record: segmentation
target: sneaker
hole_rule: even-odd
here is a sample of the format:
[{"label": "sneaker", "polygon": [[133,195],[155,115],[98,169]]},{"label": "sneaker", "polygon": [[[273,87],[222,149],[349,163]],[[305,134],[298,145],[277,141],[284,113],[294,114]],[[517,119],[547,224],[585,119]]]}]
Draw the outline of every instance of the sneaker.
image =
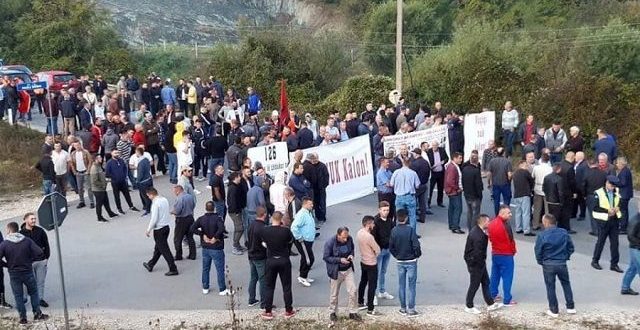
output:
[{"label": "sneaker", "polygon": [[311,278],[307,278],[309,277],[305,278],[306,281],[310,283],[313,283],[315,280]]},{"label": "sneaker", "polygon": [[480,313],[482,312],[475,307],[468,308],[470,307],[465,307],[464,311],[467,313],[477,315],[482,314]]},{"label": "sneaker", "polygon": [[139,212],[140,210],[134,206],[133,206],[129,208],[131,209],[130,210],[135,212]]},{"label": "sneaker", "polygon": [[232,250],[232,254],[237,255],[243,255],[243,251],[237,248],[233,248]]},{"label": "sneaker", "polygon": [[553,311],[547,310],[545,314],[548,316],[552,317],[553,318],[558,318],[559,315],[556,313],[551,312]]},{"label": "sneaker", "polygon": [[95,204],[94,203],[90,203],[90,209],[94,209],[95,208]]},{"label": "sneaker", "polygon": [[296,315],[296,311],[292,310],[290,311],[286,311],[283,318],[288,319]]},{"label": "sneaker", "polygon": [[625,289],[621,290],[621,295],[639,295],[639,293],[635,291],[630,288],[629,289]]},{"label": "sneaker", "polygon": [[19,322],[19,324],[25,325],[29,323],[28,322],[26,318],[21,318]]},{"label": "sneaker", "polygon": [[225,289],[225,290],[219,292],[219,296],[229,296],[233,294],[229,289]]},{"label": "sneaker", "polygon": [[124,211],[121,209],[119,209],[118,212],[123,215],[127,214],[124,212],[126,211]]},{"label": "sneaker", "polygon": [[389,300],[393,300],[394,298],[394,296],[385,291],[386,292],[378,293],[377,297],[383,299]]},{"label": "sneaker", "polygon": [[512,300],[511,302],[507,304],[503,304],[504,307],[513,307],[517,305],[518,303],[516,301]]},{"label": "sneaker", "polygon": [[207,179],[203,177],[199,177],[197,180],[200,182],[204,181]]},{"label": "sneaker", "polygon": [[363,310],[367,309],[367,305],[363,304],[360,304],[359,302],[358,306],[358,310]]},{"label": "sneaker", "polygon": [[374,309],[374,310],[367,311],[366,314],[367,316],[371,316],[375,317],[377,316],[381,316],[382,314],[378,312]]},{"label": "sneaker", "polygon": [[144,268],[148,270],[148,272],[152,272],[153,269],[153,265],[152,267],[148,262],[143,262],[142,264]]},{"label": "sneaker", "polygon": [[49,306],[49,305],[46,301],[45,302],[42,298],[39,303],[40,306],[44,308],[48,308]]},{"label": "sneaker", "polygon": [[499,309],[503,307],[503,304],[498,302],[493,302],[495,303],[487,307],[487,310],[490,311],[494,311]]},{"label": "sneaker", "polygon": [[274,317],[272,313],[270,312],[263,312],[261,315],[261,317],[262,319],[267,321],[272,320],[273,320]]},{"label": "sneaker", "polygon": [[46,320],[50,317],[48,316],[50,315],[44,314],[41,312],[38,313],[34,315],[34,320]]},{"label": "sneaker", "polygon": [[306,287],[310,287],[311,285],[312,284],[308,282],[305,278],[299,277],[297,279],[299,283]]},{"label": "sneaker", "polygon": [[337,313],[331,313],[330,316],[330,321],[333,322],[337,322],[338,318],[336,314]]},{"label": "sneaker", "polygon": [[405,316],[407,315],[407,313],[405,309],[400,309],[398,312],[400,315]]},{"label": "sneaker", "polygon": [[417,317],[421,314],[420,313],[414,310],[412,311],[407,312],[407,317],[412,318]]},{"label": "sneaker", "polygon": [[165,276],[175,276],[179,274],[177,270],[173,270],[175,271],[170,271],[166,273],[165,272]]},{"label": "sneaker", "polygon": [[255,306],[261,302],[258,300],[252,300],[254,301],[249,301],[248,304],[248,306],[252,307]]},{"label": "sneaker", "polygon": [[374,296],[373,304],[374,306],[378,306],[378,300],[376,296]]},{"label": "sneaker", "polygon": [[76,208],[79,209],[83,208],[87,205],[84,203],[79,203]]},{"label": "sneaker", "polygon": [[209,293],[209,289],[202,289],[202,293],[205,295],[207,295]]},{"label": "sneaker", "polygon": [[567,309],[567,314],[573,315],[577,314],[577,310],[575,309]]},{"label": "sneaker", "polygon": [[355,321],[360,322],[362,321],[362,317],[359,314],[355,313],[350,313],[349,315],[349,319]]},{"label": "sneaker", "polygon": [[150,214],[150,213],[146,211],[145,210],[141,216],[142,217],[144,217]]}]

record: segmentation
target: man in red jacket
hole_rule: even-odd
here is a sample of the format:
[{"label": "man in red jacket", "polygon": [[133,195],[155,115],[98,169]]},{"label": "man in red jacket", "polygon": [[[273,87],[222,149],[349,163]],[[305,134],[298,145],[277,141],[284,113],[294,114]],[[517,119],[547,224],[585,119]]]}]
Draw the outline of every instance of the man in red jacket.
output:
[{"label": "man in red jacket", "polygon": [[464,234],[465,232],[460,229],[460,219],[462,211],[462,178],[460,164],[462,164],[463,156],[461,152],[454,152],[452,155],[451,160],[447,165],[445,171],[445,180],[444,189],[449,199],[448,218],[449,229],[455,234]]},{"label": "man in red jacket", "polygon": [[512,217],[512,213],[508,205],[500,205],[498,216],[491,221],[488,226],[488,234],[492,249],[492,267],[490,283],[490,292],[494,300],[499,300],[498,287],[502,279],[503,296],[504,294],[503,303],[506,307],[518,304],[512,300],[511,289],[514,272],[514,256],[516,253],[516,246],[512,229],[509,223]]}]

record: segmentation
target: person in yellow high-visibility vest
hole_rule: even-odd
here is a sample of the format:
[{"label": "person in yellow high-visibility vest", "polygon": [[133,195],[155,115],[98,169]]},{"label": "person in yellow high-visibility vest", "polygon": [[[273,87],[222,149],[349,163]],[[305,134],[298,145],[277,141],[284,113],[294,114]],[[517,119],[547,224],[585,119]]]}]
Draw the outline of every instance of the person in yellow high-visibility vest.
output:
[{"label": "person in yellow high-visibility vest", "polygon": [[591,266],[598,270],[602,270],[599,261],[606,239],[609,237],[611,257],[610,270],[620,273],[624,271],[618,266],[619,258],[618,240],[619,230],[619,222],[622,216],[620,209],[620,195],[616,186],[620,183],[619,179],[613,175],[608,175],[604,186],[594,192],[594,206],[592,214],[598,228],[598,236],[593,255]]}]

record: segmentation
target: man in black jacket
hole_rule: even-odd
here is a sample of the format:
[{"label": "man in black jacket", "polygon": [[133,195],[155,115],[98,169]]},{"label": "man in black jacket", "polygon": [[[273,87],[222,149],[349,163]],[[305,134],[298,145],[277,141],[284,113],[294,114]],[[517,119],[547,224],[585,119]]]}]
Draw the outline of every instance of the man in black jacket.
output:
[{"label": "man in black jacket", "polygon": [[488,237],[485,231],[490,218],[485,214],[481,214],[476,219],[476,225],[470,231],[466,241],[464,257],[470,276],[470,282],[466,297],[466,301],[465,312],[473,314],[478,314],[482,313],[478,309],[474,307],[474,298],[481,284],[483,296],[489,310],[495,310],[503,306],[501,303],[495,303],[490,293],[489,286],[489,276],[486,267],[486,262],[488,241]]},{"label": "man in black jacket", "polygon": [[631,283],[636,276],[640,270],[640,221],[636,221],[635,225],[632,228],[628,235],[630,254],[630,264],[626,271],[622,281],[621,294],[624,295],[639,295],[639,293],[631,289]]},{"label": "man in black jacket", "polygon": [[36,225],[36,215],[29,211],[23,218],[24,222],[21,227],[20,234],[31,239],[43,250],[43,254],[39,256],[33,261],[32,266],[36,282],[37,283],[38,295],[40,299],[39,303],[41,307],[49,307],[48,303],[44,300],[44,292],[45,280],[47,272],[47,265],[50,254],[50,250],[48,238],[45,230]]},{"label": "man in black jacket", "polygon": [[[253,306],[261,302],[261,309],[265,309],[265,282],[264,280],[266,268],[266,262],[267,256],[266,249],[262,244],[262,232],[266,225],[265,220],[267,215],[266,210],[263,206],[258,206],[256,209],[256,217],[255,221],[252,221],[248,230],[248,256],[250,267],[250,278],[248,291],[249,295],[248,305]],[[256,300],[256,285],[259,281],[260,295],[260,300]]]},{"label": "man in black jacket", "polygon": [[246,193],[242,196],[244,190],[242,188],[242,180],[240,172],[232,172],[229,176],[229,181],[227,193],[227,209],[229,216],[232,220],[234,225],[233,242],[233,248],[232,253],[236,255],[242,255],[243,251],[240,244],[240,240],[244,230],[242,217],[242,213],[246,203]]},{"label": "man in black jacket", "polygon": [[378,292],[377,297],[383,299],[391,300],[395,298],[385,290],[385,277],[389,261],[392,258],[389,250],[389,242],[391,235],[391,230],[395,227],[395,223],[393,219],[390,215],[390,204],[386,201],[381,201],[378,208],[379,212],[374,218],[374,228],[372,233],[376,242],[380,247],[380,253],[377,258],[378,281],[377,286]]},{"label": "man in black jacket", "polygon": [[575,153],[570,151],[565,156],[564,160],[560,165],[562,170],[560,173],[563,179],[564,187],[562,199],[563,206],[560,219],[558,217],[558,227],[566,229],[571,234],[575,234],[575,230],[571,230],[570,219],[572,216],[574,203],[577,196],[575,168],[574,170]]},{"label": "man in black jacket", "polygon": [[430,209],[433,191],[433,190],[436,185],[438,190],[437,201],[438,206],[444,207],[443,201],[444,193],[444,182],[445,176],[444,165],[448,163],[449,158],[444,148],[439,146],[439,141],[435,140],[431,142],[431,148],[426,152],[431,168],[431,175],[428,202],[428,206]]},{"label": "man in black jacket", "polygon": [[414,157],[411,163],[410,168],[416,172],[420,180],[420,186],[416,190],[416,197],[418,205],[420,211],[418,217],[418,222],[425,223],[427,214],[431,213],[427,208],[427,200],[428,194],[427,192],[429,184],[430,172],[430,165],[428,161],[421,156],[422,151],[419,148],[414,151]]},{"label": "man in black jacket", "polygon": [[[552,172],[545,177],[543,181],[543,191],[545,195],[545,201],[549,213],[553,215],[557,219],[561,219],[562,211],[565,186],[564,181],[560,174],[562,170],[561,164],[555,163],[552,168]],[[562,228],[559,223],[558,227]]]},{"label": "man in black jacket", "polygon": [[239,172],[242,168],[242,164],[243,160],[241,155],[242,153],[242,138],[238,135],[234,140],[234,144],[228,148],[226,154],[228,165],[229,172]]},{"label": "man in black jacket", "polygon": [[597,162],[593,159],[589,159],[588,164],[589,168],[586,169],[584,175],[582,190],[585,196],[586,202],[586,219],[590,222],[591,230],[588,235],[597,236],[598,232],[598,229],[596,221],[592,215],[595,204],[595,199],[594,195],[595,191],[599,189],[605,185],[607,173],[598,168]]},{"label": "man in black jacket", "polygon": [[479,155],[472,153],[468,162],[464,163],[461,171],[462,173],[462,182],[463,192],[467,207],[467,226],[470,231],[474,225],[473,221],[478,218],[480,212],[482,201],[482,196],[483,186],[481,170],[479,160]]},{"label": "man in black jacket", "polygon": [[47,151],[42,157],[39,162],[35,164],[34,168],[41,172],[42,176],[43,190],[43,194],[46,195],[50,194],[53,190],[52,188],[56,178],[55,167],[53,161],[51,157],[51,151]]},{"label": "man in black jacket", "polygon": [[215,207],[212,201],[208,201],[205,205],[206,213],[197,219],[191,226],[189,231],[189,235],[197,235],[201,237],[202,254],[203,258],[202,280],[203,294],[208,294],[209,290],[209,276],[212,260],[215,266],[217,275],[217,282],[219,289],[219,296],[226,296],[232,293],[226,288],[225,271],[224,236],[225,229],[223,220],[215,212]]},{"label": "man in black jacket", "polygon": [[300,129],[297,134],[298,142],[298,148],[300,149],[304,149],[309,148],[314,146],[314,139],[313,132],[306,126],[308,126],[307,122],[303,120],[304,121],[300,121]]},{"label": "man in black jacket", "polygon": [[0,244],[0,260],[5,259],[10,278],[11,285],[20,319],[20,324],[27,324],[27,318],[24,297],[24,286],[26,286],[34,316],[34,320],[44,320],[48,318],[48,315],[42,313],[39,304],[40,299],[38,295],[37,285],[32,266],[33,261],[40,257],[43,253],[42,249],[33,241],[18,232],[19,228],[17,222],[11,222],[6,225],[8,235]]},{"label": "man in black jacket", "polygon": [[311,153],[307,155],[307,159],[303,165],[304,170],[303,174],[311,184],[314,207],[315,217],[319,224],[323,224],[326,220],[326,188],[329,184],[329,173],[326,165],[319,161],[317,153]]}]

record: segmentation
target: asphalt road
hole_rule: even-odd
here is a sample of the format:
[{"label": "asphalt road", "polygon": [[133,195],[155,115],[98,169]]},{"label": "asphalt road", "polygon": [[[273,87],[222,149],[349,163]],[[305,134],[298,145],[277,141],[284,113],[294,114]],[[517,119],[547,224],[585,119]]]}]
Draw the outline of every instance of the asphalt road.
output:
[{"label": "asphalt road", "polygon": [[[71,308],[151,310],[225,309],[228,299],[213,292],[206,296],[201,293],[201,254],[199,250],[196,261],[177,261],[180,276],[165,277],[166,263],[161,259],[153,273],[148,273],[140,264],[150,258],[154,240],[145,236],[148,218],[141,218],[139,213],[130,212],[108,223],[97,223],[94,210],[87,208],[76,210],[74,201],[70,206],[70,213],[60,230],[68,301]],[[463,304],[468,282],[468,274],[462,258],[466,235],[453,235],[447,228],[447,209],[435,207],[433,216],[429,216],[426,224],[419,224],[423,255],[418,262],[417,305]],[[605,270],[597,271],[589,267],[595,239],[588,235],[588,223],[571,221],[578,233],[573,235],[576,251],[569,264],[576,305],[591,305],[629,306],[638,303],[638,298],[619,295],[621,275],[608,270],[609,251],[606,246],[601,263]],[[348,225],[354,234],[359,229],[362,216],[376,213],[376,198],[372,195],[360,199],[330,207],[327,213],[328,220],[314,246],[316,262],[309,276],[317,281],[308,288],[293,282],[294,306],[328,306],[329,283],[321,257],[323,241],[335,234],[336,227]],[[533,253],[534,238],[517,235],[516,270],[512,292],[515,300],[521,303],[543,304],[547,301],[541,269],[536,263]],[[44,298],[56,309],[63,307],[57,257],[54,251],[50,260]],[[246,288],[249,278],[247,256],[232,256],[228,239],[225,249],[230,278],[234,286]],[[387,274],[387,290],[397,297],[397,272],[392,259]],[[167,176],[153,179],[160,193],[173,200]],[[204,202],[210,192],[205,187],[205,183],[197,182],[197,188],[202,191],[197,207],[196,216],[203,214]],[[626,269],[628,257],[628,242],[626,237],[620,236],[621,267]],[[489,196],[485,195],[481,211],[493,214]],[[240,308],[246,308],[248,296],[242,288],[239,292]],[[274,303],[279,306],[283,305],[278,283]],[[293,257],[293,278],[297,277],[298,257]],[[141,207],[140,199],[135,190],[132,194],[135,206]],[[397,300],[381,301],[381,305],[397,305]],[[212,269],[211,287],[216,289],[215,276]],[[346,305],[346,293],[341,294],[341,305]],[[226,219],[227,230],[233,228],[231,221]],[[54,240],[53,232],[48,233],[53,248]],[[6,293],[10,293],[8,278],[5,283]],[[632,214],[636,214],[636,205],[632,202]],[[36,115],[35,128],[40,116]],[[481,302],[480,293],[475,301]],[[357,266],[357,279],[360,273]]]}]

